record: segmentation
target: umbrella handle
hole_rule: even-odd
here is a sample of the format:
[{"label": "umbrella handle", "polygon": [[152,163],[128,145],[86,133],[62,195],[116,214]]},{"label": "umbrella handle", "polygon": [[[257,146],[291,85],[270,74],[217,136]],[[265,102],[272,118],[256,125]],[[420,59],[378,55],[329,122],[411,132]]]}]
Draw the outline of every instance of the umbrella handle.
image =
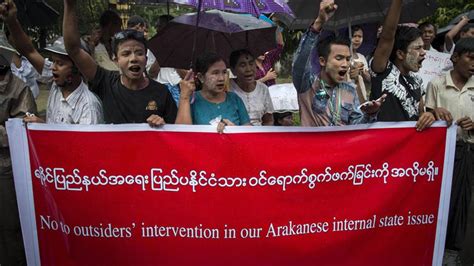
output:
[{"label": "umbrella handle", "polygon": [[190,65],[190,69],[193,69],[193,65],[195,60],[195,54],[197,42],[197,37],[198,29],[200,18],[200,13],[202,5],[202,0],[198,0],[198,6],[196,22],[194,36],[192,52],[192,59]]}]

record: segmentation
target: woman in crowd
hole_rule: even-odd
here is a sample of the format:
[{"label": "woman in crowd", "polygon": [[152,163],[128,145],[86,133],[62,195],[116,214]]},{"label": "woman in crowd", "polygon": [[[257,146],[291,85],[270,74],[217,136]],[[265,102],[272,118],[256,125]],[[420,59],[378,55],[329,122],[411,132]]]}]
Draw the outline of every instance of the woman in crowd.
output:
[{"label": "woman in crowd", "polygon": [[[192,72],[188,72],[185,78],[180,82],[181,92],[179,103],[178,114],[176,124],[198,124],[203,125],[216,124],[220,126],[250,125],[250,120],[248,114],[242,101],[234,92],[225,92],[225,80],[227,73],[227,68],[223,58],[214,53],[205,53],[198,58],[195,65],[196,77],[195,82],[193,77]],[[193,95],[194,87],[194,82],[198,90]],[[191,98],[195,99],[191,104]]]},{"label": "woman in crowd", "polygon": [[273,118],[272,114],[274,110],[268,89],[266,85],[255,79],[256,66],[254,56],[247,50],[243,49],[232,52],[229,60],[231,69],[236,78],[231,80],[230,83],[231,91],[235,92],[243,101],[250,118],[251,124],[255,126],[264,125],[273,125]]}]

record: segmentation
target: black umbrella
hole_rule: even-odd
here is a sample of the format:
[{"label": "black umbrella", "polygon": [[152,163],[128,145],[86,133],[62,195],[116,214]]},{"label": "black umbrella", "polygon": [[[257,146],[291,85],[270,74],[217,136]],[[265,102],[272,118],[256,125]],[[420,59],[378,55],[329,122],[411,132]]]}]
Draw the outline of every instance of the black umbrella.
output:
[{"label": "black umbrella", "polygon": [[217,53],[223,57],[227,63],[231,52],[240,49],[247,49],[256,56],[264,53],[276,47],[275,38],[276,27],[268,23],[253,17],[225,12],[216,10],[201,12],[199,26],[196,28],[197,13],[187,14],[174,19],[161,31],[149,41],[149,47],[156,57],[160,65],[164,67],[189,68],[193,59],[193,48],[194,40],[197,40],[195,46],[195,54],[198,55],[208,51],[212,51]]},{"label": "black umbrella", "polygon": [[447,32],[453,28],[456,24],[460,22],[460,21],[463,16],[467,16],[468,17],[470,21],[474,20],[474,10],[470,10],[457,16],[453,19],[444,27],[438,29],[437,34],[437,35],[446,33]]},{"label": "black umbrella", "polygon": [[[346,27],[350,24],[354,25],[359,24],[375,22],[382,22],[386,15],[391,2],[391,0],[334,0],[338,7],[338,9],[334,15],[325,25],[325,27],[338,29]],[[317,0],[289,0],[288,5],[293,11],[296,17],[295,19],[281,14],[277,14],[278,18],[291,29],[305,29],[314,21],[317,15],[321,1]],[[400,23],[415,22],[424,17],[431,15],[435,10],[437,6],[435,0],[404,0]]]},{"label": "black umbrella", "polygon": [[42,27],[52,25],[58,23],[59,13],[50,6],[45,2],[40,0],[14,0],[17,7],[18,11],[17,17],[21,24],[27,26],[35,26]]}]

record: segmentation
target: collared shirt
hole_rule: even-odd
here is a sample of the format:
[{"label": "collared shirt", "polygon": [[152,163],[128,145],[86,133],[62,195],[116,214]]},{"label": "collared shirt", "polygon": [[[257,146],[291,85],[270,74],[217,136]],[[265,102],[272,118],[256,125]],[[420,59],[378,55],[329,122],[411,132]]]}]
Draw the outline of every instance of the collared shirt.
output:
[{"label": "collared shirt", "polygon": [[13,62],[11,65],[11,72],[27,84],[31,90],[35,99],[38,97],[39,93],[39,87],[37,81],[39,77],[39,75],[30,62],[23,56],[21,58],[21,63],[20,67],[17,68],[15,64]]},{"label": "collared shirt", "polygon": [[[451,77],[451,72],[447,72],[444,76],[432,80],[428,85],[426,99],[426,107],[432,109],[440,107],[447,109],[451,114],[454,121],[466,116],[467,116],[474,120],[474,78],[472,75],[461,90],[456,87]],[[458,141],[461,139],[470,143],[474,143],[474,131],[465,131],[458,127],[457,136]]]},{"label": "collared shirt", "polygon": [[[65,99],[62,94],[61,89],[54,81],[52,84],[48,99],[46,115],[46,122],[53,124],[97,124],[104,123],[104,120],[102,104],[98,97],[88,89],[88,86],[81,80],[81,84]],[[42,79],[48,80],[52,80],[52,67],[53,63],[49,60],[45,59],[42,74],[41,72]]]},{"label": "collared shirt", "polygon": [[243,101],[247,111],[250,118],[250,123],[255,126],[262,126],[262,119],[263,115],[267,114],[271,114],[275,111],[273,105],[268,88],[265,84],[258,81],[256,81],[256,86],[254,90],[250,92],[243,91],[237,84],[233,79],[230,82],[231,87],[231,91],[237,94]]},{"label": "collared shirt", "polygon": [[298,94],[298,101],[300,109],[301,126],[335,126],[356,124],[372,122],[376,120],[375,116],[370,116],[363,114],[359,109],[359,102],[355,86],[351,83],[343,82],[338,84],[333,88],[325,86],[316,75],[311,63],[310,57],[312,52],[319,40],[319,34],[312,31],[308,30],[303,36],[294,57],[293,66],[293,82]]},{"label": "collared shirt", "polygon": [[29,88],[24,82],[10,72],[5,75],[4,81],[0,81],[0,149],[3,148],[8,147],[8,141],[5,126],[5,122],[10,118],[21,118],[25,116],[26,112],[35,113],[37,112],[36,104]]},{"label": "collared shirt", "polygon": [[80,85],[66,98],[64,98],[60,88],[54,83],[52,85],[48,100],[46,118],[46,122],[52,124],[97,124],[104,123],[102,104],[96,95],[89,90],[86,84],[82,81]]}]

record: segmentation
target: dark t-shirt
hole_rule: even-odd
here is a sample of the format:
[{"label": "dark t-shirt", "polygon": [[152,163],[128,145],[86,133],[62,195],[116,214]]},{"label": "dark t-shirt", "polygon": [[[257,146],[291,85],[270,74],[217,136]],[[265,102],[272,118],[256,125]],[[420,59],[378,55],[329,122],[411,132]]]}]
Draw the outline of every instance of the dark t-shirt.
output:
[{"label": "dark t-shirt", "polygon": [[384,94],[387,94],[387,98],[381,107],[377,117],[377,121],[417,121],[419,116],[419,104],[422,94],[422,82],[421,78],[411,72],[407,75],[402,75],[396,66],[390,62],[389,62],[384,72],[380,73],[371,72],[372,77],[371,98],[373,100],[377,99]]},{"label": "dark t-shirt", "polygon": [[108,71],[98,66],[94,79],[90,81],[90,89],[99,96],[103,103],[105,123],[111,123],[115,124],[126,123],[145,123],[147,118],[153,114],[161,116],[166,123],[173,124],[175,121],[177,113],[177,108],[167,87],[151,79],[148,86],[140,90],[131,90],[122,85],[120,81],[120,74],[116,71]]}]

